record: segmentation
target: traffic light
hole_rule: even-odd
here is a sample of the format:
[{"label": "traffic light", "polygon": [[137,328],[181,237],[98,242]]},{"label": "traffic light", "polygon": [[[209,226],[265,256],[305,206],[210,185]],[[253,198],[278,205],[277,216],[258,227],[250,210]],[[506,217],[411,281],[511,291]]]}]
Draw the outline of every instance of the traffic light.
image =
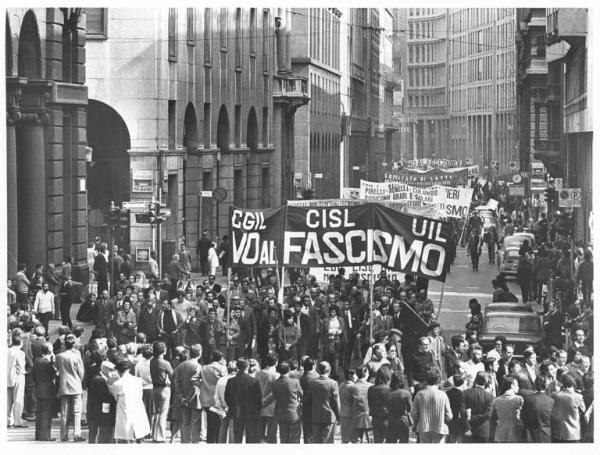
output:
[{"label": "traffic light", "polygon": [[542,196],[542,200],[547,203],[549,200],[549,195],[550,191],[547,187],[547,189],[545,189],[543,194]]},{"label": "traffic light", "polygon": [[302,196],[304,200],[311,200],[315,198],[315,194],[313,190],[311,188],[307,188],[302,192]]},{"label": "traffic light", "polygon": [[118,209],[117,216],[117,226],[121,229],[126,229],[129,227],[130,221],[130,215],[128,210],[122,209]]}]

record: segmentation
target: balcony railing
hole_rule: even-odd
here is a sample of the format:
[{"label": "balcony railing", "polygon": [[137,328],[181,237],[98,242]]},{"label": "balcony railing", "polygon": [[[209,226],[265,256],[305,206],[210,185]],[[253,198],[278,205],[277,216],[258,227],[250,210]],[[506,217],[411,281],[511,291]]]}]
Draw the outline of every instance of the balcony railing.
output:
[{"label": "balcony railing", "polygon": [[308,82],[306,77],[303,77],[291,75],[279,75],[274,77],[273,84],[273,97],[276,102],[289,103],[293,108],[297,108],[303,105],[308,104],[310,97],[308,90]]}]

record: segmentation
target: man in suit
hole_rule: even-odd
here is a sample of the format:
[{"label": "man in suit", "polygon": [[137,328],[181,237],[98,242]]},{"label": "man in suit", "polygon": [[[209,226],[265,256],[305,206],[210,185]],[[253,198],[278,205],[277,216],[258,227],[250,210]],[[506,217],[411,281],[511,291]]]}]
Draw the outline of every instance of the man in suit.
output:
[{"label": "man in suit", "polygon": [[220,351],[212,351],[209,364],[202,366],[202,381],[200,385],[200,399],[202,406],[206,412],[207,431],[206,431],[207,443],[217,443],[219,438],[219,432],[221,424],[219,415],[210,409],[216,407],[215,396],[218,381],[222,378],[227,376],[227,369],[223,355]]},{"label": "man in suit", "polygon": [[178,312],[173,309],[171,300],[164,300],[162,303],[162,309],[159,315],[158,322],[158,331],[159,339],[165,343],[167,351],[166,350],[165,359],[169,360],[173,357],[175,348],[178,344],[179,325],[183,322]]},{"label": "man in suit", "polygon": [[318,345],[318,335],[320,328],[320,321],[318,311],[311,305],[309,296],[304,296],[304,299],[297,297],[297,299],[294,303],[296,323],[300,323],[301,335],[298,344],[298,355],[300,359],[303,355],[316,356]]},{"label": "man in suit", "polygon": [[460,372],[460,364],[462,361],[462,353],[461,348],[466,342],[462,335],[454,335],[451,339],[451,349],[447,349],[445,355],[445,362],[446,374],[448,378],[452,378],[455,374]]},{"label": "man in suit", "polygon": [[580,440],[581,436],[581,420],[580,415],[585,412],[585,405],[582,396],[575,392],[575,381],[573,377],[570,373],[562,374],[561,380],[563,388],[560,392],[556,392],[551,396],[554,400],[554,404],[551,415],[551,434],[552,442],[576,442]]},{"label": "man in suit", "polygon": [[491,393],[487,392],[485,389],[488,377],[486,372],[481,371],[476,374],[473,388],[464,391],[464,405],[466,410],[471,437],[467,442],[480,443],[488,443],[490,436],[490,422],[494,398]]},{"label": "man in suit", "polygon": [[84,366],[80,351],[75,348],[76,338],[72,333],[65,336],[65,350],[56,356],[56,364],[59,376],[59,387],[57,395],[60,399],[61,409],[61,441],[65,442],[68,441],[69,429],[68,423],[72,417],[74,427],[74,442],[80,442],[85,440],[81,434],[82,394],[83,393],[82,384],[84,373]]},{"label": "man in suit", "polygon": [[241,443],[245,432],[246,438],[246,443],[257,443],[257,427],[259,416],[262,406],[262,394],[259,382],[248,374],[248,369],[249,365],[246,359],[242,358],[237,361],[238,374],[227,382],[225,393],[225,401],[228,409],[227,416],[233,420],[234,432],[234,443]]},{"label": "man in suit", "polygon": [[356,341],[360,326],[360,321],[358,312],[351,309],[347,299],[343,298],[340,302],[341,306],[341,316],[347,328],[347,333],[348,341],[345,347],[343,355],[342,364],[345,368],[349,368],[355,348]]},{"label": "man in suit", "polygon": [[[300,383],[304,397],[308,392],[308,387],[310,382],[314,380],[319,376],[315,370],[315,362],[311,357],[307,357],[303,362],[302,366],[304,371],[300,379]],[[312,434],[311,411],[304,404],[302,418],[302,427],[304,444],[312,443]]]},{"label": "man in suit", "polygon": [[109,363],[103,363],[103,355],[98,352],[92,352],[90,356],[90,379],[88,385],[87,418],[89,430],[88,442],[91,444],[109,444],[114,442],[114,430],[116,422],[116,400],[109,390],[107,380],[112,371],[108,368]]},{"label": "man in suit", "polygon": [[525,397],[523,407],[521,413],[521,417],[528,434],[528,442],[539,443],[551,443],[551,428],[550,423],[551,415],[554,404],[554,399],[549,396],[545,392],[548,382],[546,377],[541,375],[536,378],[535,383],[536,393]]},{"label": "man in suit", "polygon": [[342,443],[351,443],[354,432],[352,408],[352,387],[357,379],[355,370],[347,368],[344,371],[345,380],[339,385],[340,405],[340,424]]},{"label": "man in suit", "polygon": [[539,374],[537,362],[537,358],[536,353],[532,350],[528,350],[523,353],[524,363],[524,369],[527,375],[529,383],[529,389],[533,389],[534,385],[536,379]]},{"label": "man in suit", "polygon": [[[269,404],[261,408],[258,430],[258,437],[259,441],[263,439],[268,443],[276,443],[277,435],[277,423],[275,419],[275,404]],[[256,373],[255,377],[259,382],[262,393],[262,399],[266,398],[271,392],[271,386],[278,376],[276,369],[277,359],[275,354],[268,353],[264,357],[262,361],[263,368]]]},{"label": "man in suit", "polygon": [[305,397],[305,412],[310,412],[311,416],[313,439],[313,443],[333,443],[335,425],[340,419],[339,402],[340,404],[338,384],[328,377],[331,371],[331,367],[327,361],[321,361],[317,367],[317,372],[319,376],[308,384],[308,390]]},{"label": "man in suit", "polygon": [[463,442],[466,429],[466,413],[464,393],[462,389],[465,380],[465,376],[460,371],[453,375],[453,387],[445,392],[449,399],[453,417],[451,421],[448,424],[448,428],[449,432],[447,440],[448,443],[461,443]]},{"label": "man in suit", "polygon": [[279,427],[280,437],[280,443],[291,443],[300,444],[301,422],[300,418],[301,414],[300,401],[303,395],[299,380],[290,378],[290,364],[286,361],[278,363],[277,371],[281,376],[271,384],[271,393],[263,399],[263,407],[275,401],[274,415]]},{"label": "man in suit", "polygon": [[31,373],[32,380],[35,387],[37,401],[35,441],[52,441],[56,439],[51,438],[51,422],[54,412],[54,403],[56,399],[56,394],[55,383],[57,372],[52,356],[52,345],[46,341],[41,348],[41,356],[35,359]]},{"label": "man in suit", "polygon": [[498,370],[496,373],[497,383],[502,384],[504,377],[510,375],[509,364],[513,358],[514,350],[514,345],[505,345],[503,349],[502,357],[499,362]]},{"label": "man in suit", "polygon": [[202,381],[202,367],[199,362],[202,354],[202,348],[200,344],[194,344],[190,346],[190,358],[177,366],[174,371],[173,375],[174,401],[180,403],[182,407],[181,442],[184,444],[189,443],[196,444],[200,442],[201,423],[202,413],[202,405],[200,401],[200,385]]},{"label": "man in suit", "polygon": [[393,328],[393,318],[388,313],[388,305],[383,305],[379,307],[380,314],[374,318],[373,325],[373,337],[376,339],[383,340],[385,336],[389,335],[389,331]]}]

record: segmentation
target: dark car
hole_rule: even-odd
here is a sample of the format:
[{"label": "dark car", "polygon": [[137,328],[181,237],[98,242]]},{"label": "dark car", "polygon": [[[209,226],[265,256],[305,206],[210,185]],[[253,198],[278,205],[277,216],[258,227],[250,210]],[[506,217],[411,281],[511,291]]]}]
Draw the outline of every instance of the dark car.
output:
[{"label": "dark car", "polygon": [[491,311],[485,313],[482,329],[478,339],[486,352],[495,347],[494,337],[501,335],[506,337],[507,343],[514,345],[514,355],[521,358],[527,345],[532,345],[538,353],[542,345],[543,337],[541,320],[539,315],[535,312],[523,311]]},{"label": "dark car", "polygon": [[528,305],[516,302],[494,302],[487,305],[484,310],[484,313],[493,312],[503,312],[501,311],[508,312],[531,312],[532,310]]}]

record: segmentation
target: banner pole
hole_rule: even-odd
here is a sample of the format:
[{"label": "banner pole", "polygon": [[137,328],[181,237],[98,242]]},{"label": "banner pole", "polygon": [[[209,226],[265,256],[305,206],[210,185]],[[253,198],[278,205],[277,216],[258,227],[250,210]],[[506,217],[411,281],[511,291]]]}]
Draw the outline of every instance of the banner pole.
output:
[{"label": "banner pole", "polygon": [[226,345],[228,349],[230,344],[229,339],[229,332],[230,326],[231,310],[230,306],[231,296],[231,279],[232,271],[231,267],[228,268],[227,291],[227,324],[226,335],[227,333],[226,341]]},{"label": "banner pole", "polygon": [[369,316],[369,344],[371,344],[371,340],[373,339],[373,323],[374,319],[373,314],[373,302],[374,286],[373,275],[374,275],[373,271],[373,267],[371,265],[370,286],[370,292],[369,290],[370,297],[369,301],[370,299],[369,307],[370,305]]},{"label": "banner pole", "polygon": [[440,300],[439,302],[437,316],[439,322],[440,313],[444,295],[445,282],[442,283],[442,284],[440,296]]}]

